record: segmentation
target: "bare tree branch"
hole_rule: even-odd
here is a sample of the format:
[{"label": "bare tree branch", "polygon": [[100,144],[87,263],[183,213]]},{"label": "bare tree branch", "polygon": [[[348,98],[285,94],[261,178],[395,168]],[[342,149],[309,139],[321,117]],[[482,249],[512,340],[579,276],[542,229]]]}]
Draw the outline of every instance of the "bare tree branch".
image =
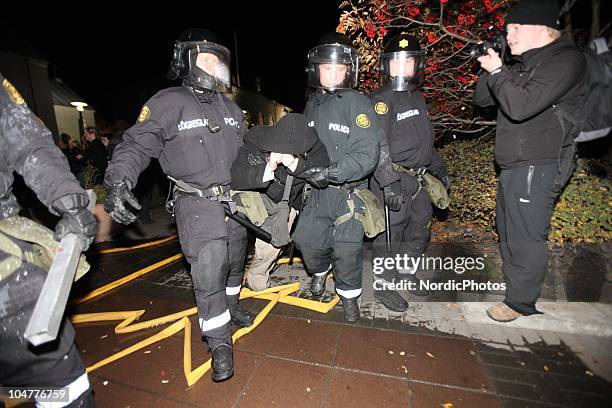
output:
[{"label": "bare tree branch", "polygon": [[576,2],[578,0],[566,0],[563,6],[560,11],[559,16],[569,12],[572,8]]},{"label": "bare tree branch", "polygon": [[596,38],[599,33],[600,29],[600,18],[601,0],[592,0],[591,3],[592,7],[591,22],[591,33],[590,40]]}]

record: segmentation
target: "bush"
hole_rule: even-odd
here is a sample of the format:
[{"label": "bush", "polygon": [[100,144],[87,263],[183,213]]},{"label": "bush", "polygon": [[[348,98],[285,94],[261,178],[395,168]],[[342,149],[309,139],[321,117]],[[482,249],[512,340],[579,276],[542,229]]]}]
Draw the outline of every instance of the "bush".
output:
[{"label": "bush", "polygon": [[[441,155],[446,159],[453,185],[450,196],[449,222],[457,226],[469,223],[483,232],[495,232],[495,202],[497,186],[497,177],[494,165],[494,140],[473,140],[453,143],[440,150]],[[560,198],[555,207],[551,222],[551,232],[549,236],[549,243],[556,244],[567,242],[578,243],[583,242],[592,243],[608,241],[612,236],[612,202],[610,198],[611,183],[609,179],[603,179],[589,175],[586,160],[578,160],[576,171]]]},{"label": "bush", "polygon": [[495,200],[497,185],[497,178],[494,165],[494,145],[493,141],[485,142],[476,140],[452,143],[441,149],[440,153],[446,160],[452,183],[450,194],[451,203],[449,209],[450,221],[473,224],[484,231],[493,231],[495,226]]},{"label": "bush", "polygon": [[588,164],[586,160],[579,159],[577,163],[577,167],[570,182],[565,189],[556,205],[551,222],[551,232],[548,240],[556,243],[571,242],[578,243],[582,242],[591,243],[607,242],[612,236],[612,213],[610,209],[612,205],[612,201],[610,196],[611,184],[609,179],[601,179],[588,174]]},{"label": "bush", "polygon": [[99,171],[92,164],[88,164],[84,170],[84,177],[85,189],[93,189],[97,196],[96,200],[96,204],[103,204],[106,196],[106,191],[104,187],[100,184],[96,184],[95,181],[98,177]]}]

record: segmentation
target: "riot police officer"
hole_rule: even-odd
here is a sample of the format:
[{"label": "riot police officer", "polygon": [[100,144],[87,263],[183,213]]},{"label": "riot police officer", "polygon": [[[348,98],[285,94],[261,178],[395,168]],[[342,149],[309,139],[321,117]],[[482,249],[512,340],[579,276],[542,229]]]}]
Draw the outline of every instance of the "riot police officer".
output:
[{"label": "riot police officer", "polygon": [[321,295],[325,289],[325,283],[328,273],[333,270],[336,290],[342,301],[345,320],[356,321],[360,315],[357,300],[361,293],[363,264],[362,247],[364,228],[354,214],[365,212],[364,204],[355,193],[367,188],[367,178],[374,171],[378,158],[378,127],[374,120],[374,112],[367,98],[353,89],[357,85],[359,61],[359,54],[347,37],[338,33],[330,33],[322,38],[308,53],[308,85],[316,90],[308,100],[304,114],[327,149],[331,162],[329,166],[310,169],[305,172],[305,178],[314,188],[300,216],[293,238],[303,256],[307,270],[312,274],[310,289],[314,295]]},{"label": "riot police officer", "polygon": [[[425,251],[429,240],[432,206],[427,191],[421,187],[418,177],[398,170],[402,168],[423,173],[427,171],[441,180],[448,190],[450,183],[445,163],[434,148],[434,128],[429,118],[425,100],[418,88],[425,62],[425,56],[416,37],[403,33],[393,37],[388,41],[380,58],[380,68],[384,84],[370,95],[381,129],[381,154],[378,166],[371,181],[371,188],[390,210],[389,215],[392,254],[386,254],[385,234],[378,236],[374,242],[374,257],[394,256],[399,253],[419,258]],[[407,302],[394,290],[375,290],[375,298],[383,303],[389,310],[404,311],[408,306]],[[417,295],[427,295],[426,291],[420,289],[414,270],[398,271],[386,270],[375,278],[390,282],[399,278],[414,281]]]},{"label": "riot police officer", "polygon": [[233,376],[233,358],[230,320],[242,327],[252,325],[253,316],[238,305],[246,252],[247,238],[245,229],[233,220],[225,218],[224,208],[232,204],[229,190],[231,165],[243,140],[243,114],[240,108],[221,94],[230,87],[230,52],[211,32],[201,29],[190,29],[181,34],[175,45],[169,76],[182,79],[182,86],[163,89],[146,102],[135,125],[124,132],[124,140],[115,150],[104,180],[108,190],[105,207],[114,220],[126,224],[134,221],[135,217],[125,205],[125,201],[139,210],[139,205],[131,192],[141,171],[146,168],[152,158],[158,158],[163,171],[171,180],[175,180],[176,220],[182,250],[190,264],[201,332],[206,339],[212,354],[212,379],[219,382]]},{"label": "riot police officer", "polygon": [[20,207],[12,192],[13,172],[17,172],[51,212],[62,217],[55,228],[55,239],[59,241],[69,233],[75,234],[81,242],[83,250],[87,249],[95,237],[97,226],[96,218],[87,209],[89,198],[70,170],[66,159],[59,148],[55,146],[50,132],[28,108],[24,100],[11,83],[0,74],[0,190],[0,319],[3,328],[0,332],[0,386],[12,386],[67,387],[69,398],[64,405],[58,402],[53,406],[91,407],[95,405],[88,377],[74,342],[75,332],[68,319],[64,319],[56,341],[37,347],[30,347],[23,336],[46,278],[48,264],[43,261],[42,254],[51,252],[45,242],[52,241],[51,232],[29,220],[19,216]]}]

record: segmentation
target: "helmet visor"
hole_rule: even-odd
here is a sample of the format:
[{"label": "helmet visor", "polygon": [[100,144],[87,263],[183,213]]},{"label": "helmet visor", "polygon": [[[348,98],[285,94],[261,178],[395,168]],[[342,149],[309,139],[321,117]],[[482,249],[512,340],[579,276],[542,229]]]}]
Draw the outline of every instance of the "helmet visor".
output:
[{"label": "helmet visor", "polygon": [[231,57],[228,49],[216,43],[204,42],[186,42],[185,45],[189,51],[191,66],[196,67],[203,71],[221,83],[226,86],[230,86],[230,75]]},{"label": "helmet visor", "polygon": [[359,55],[356,49],[345,45],[337,44],[324,44],[311,49],[308,54],[308,79],[307,77],[308,86],[315,88],[322,88],[328,90],[344,89],[353,88],[357,86],[359,66]]},{"label": "helmet visor", "polygon": [[[381,71],[384,83],[391,83],[395,85],[400,84],[415,84],[420,80],[424,66],[424,52],[420,51],[402,51],[382,54],[381,59]],[[405,89],[395,89],[398,90],[407,90]]]},{"label": "helmet visor", "polygon": [[358,53],[356,49],[345,45],[337,44],[324,44],[311,49],[308,54],[308,58],[309,62],[317,63],[340,64],[354,64],[358,57]]}]

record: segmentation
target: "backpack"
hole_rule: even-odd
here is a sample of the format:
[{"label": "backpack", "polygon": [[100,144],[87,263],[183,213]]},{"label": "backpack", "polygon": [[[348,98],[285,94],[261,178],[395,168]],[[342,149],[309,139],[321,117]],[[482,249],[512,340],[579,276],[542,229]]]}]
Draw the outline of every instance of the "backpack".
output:
[{"label": "backpack", "polygon": [[572,126],[572,132],[575,142],[584,142],[607,136],[612,127],[612,55],[604,38],[596,38],[590,48],[581,50],[586,61],[587,91],[580,111],[575,115],[570,115],[558,106],[554,107],[558,114],[568,121]]}]

